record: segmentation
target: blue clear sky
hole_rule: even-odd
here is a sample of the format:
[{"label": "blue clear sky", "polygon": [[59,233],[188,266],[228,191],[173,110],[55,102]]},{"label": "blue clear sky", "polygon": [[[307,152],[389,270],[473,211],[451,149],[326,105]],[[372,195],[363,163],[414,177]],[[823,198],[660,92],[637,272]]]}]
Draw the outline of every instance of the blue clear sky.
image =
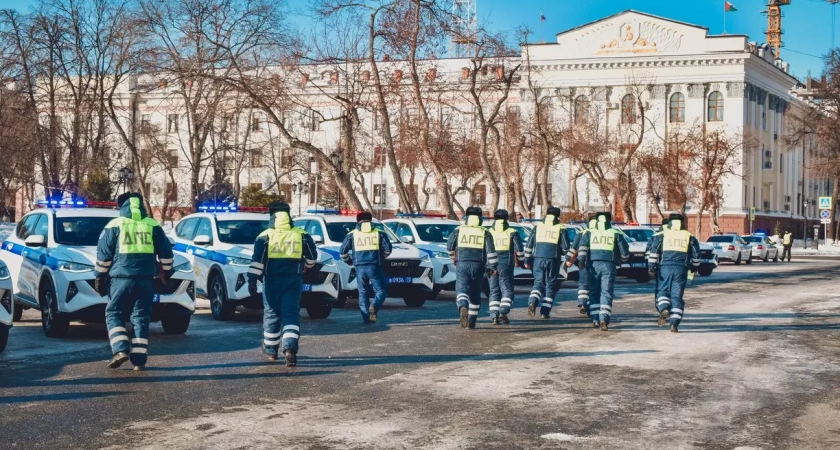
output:
[{"label": "blue clear sky", "polygon": [[[526,25],[534,30],[536,40],[540,39],[540,10],[544,13],[547,20],[543,24],[543,33],[546,41],[550,41],[555,33],[596,20],[627,9],[633,9],[706,27],[715,35],[723,31],[724,0],[494,0],[476,0],[479,20],[489,28],[501,31],[511,31],[520,25]],[[810,69],[814,77],[821,73],[822,63],[820,56],[828,52],[832,42],[832,7],[824,0],[792,0],[790,5],[783,8],[784,47],[782,51],[783,58],[791,64],[791,72],[800,77],[805,77]],[[730,0],[738,10],[726,15],[726,31],[731,34],[748,34],[751,40],[763,42],[765,37],[762,32],[766,26],[766,17],[760,13],[765,7],[765,0]],[[294,22],[305,24],[308,19],[305,15],[310,0],[287,0],[300,15]],[[10,8],[25,9],[34,2],[30,0],[0,0],[0,8]],[[839,37],[834,44],[840,44]]]}]

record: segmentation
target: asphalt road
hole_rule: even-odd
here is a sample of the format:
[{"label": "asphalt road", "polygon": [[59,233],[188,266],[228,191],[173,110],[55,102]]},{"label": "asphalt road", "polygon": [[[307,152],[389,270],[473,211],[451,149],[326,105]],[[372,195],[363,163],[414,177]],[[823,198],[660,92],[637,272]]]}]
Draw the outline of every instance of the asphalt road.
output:
[{"label": "asphalt road", "polygon": [[575,309],[571,285],[561,291],[562,302],[550,320],[529,319],[524,308],[528,289],[519,290],[510,326],[491,326],[484,307],[477,330],[461,330],[452,301],[429,302],[421,309],[408,309],[399,301],[389,299],[377,325],[363,326],[354,303],[319,322],[304,318],[299,367],[291,369],[266,361],[260,352],[261,316],[257,310],[237,314],[235,322],[214,322],[206,309],[199,310],[186,336],[164,336],[159,325],[152,326],[149,371],[107,370],[108,350],[104,325],[74,325],[68,339],[54,340],[43,337],[36,312],[30,310],[11,332],[9,347],[0,357],[0,448],[100,448],[231,449],[292,448],[311,449],[432,448],[705,449],[840,448],[840,291],[837,287],[839,261],[799,261],[791,264],[726,265],[687,291],[688,309],[679,335],[655,326],[652,285],[621,281],[610,332],[594,331]]}]

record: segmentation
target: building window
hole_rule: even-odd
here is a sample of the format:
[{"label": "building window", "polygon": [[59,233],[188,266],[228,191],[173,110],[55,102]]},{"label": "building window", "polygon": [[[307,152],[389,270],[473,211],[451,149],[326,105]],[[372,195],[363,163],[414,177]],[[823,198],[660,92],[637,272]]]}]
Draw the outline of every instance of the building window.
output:
[{"label": "building window", "polygon": [[447,106],[441,107],[441,116],[440,120],[441,122],[442,128],[447,129],[451,128],[451,122],[453,114],[452,108]]},{"label": "building window", "polygon": [[589,115],[589,100],[585,96],[581,95],[575,99],[574,106],[574,124],[582,124],[586,122]]},{"label": "building window", "polygon": [[636,98],[631,94],[627,94],[622,98],[621,105],[621,123],[626,124],[635,124],[637,120],[637,109]]},{"label": "building window", "polygon": [[486,205],[486,185],[476,185],[473,190],[471,205],[482,206]]},{"label": "building window", "polygon": [[289,204],[292,200],[292,196],[293,192],[291,183],[281,183],[279,187],[279,195],[281,200]]},{"label": "building window", "polygon": [[262,156],[262,152],[258,149],[253,149],[249,152],[250,154],[250,163],[251,167],[260,167],[263,165]]},{"label": "building window", "polygon": [[383,167],[385,164],[385,153],[383,147],[379,146],[374,147],[373,163],[374,167]]},{"label": "building window", "polygon": [[386,201],[386,197],[385,184],[375,184],[374,187],[374,196],[373,200],[374,204],[381,205],[385,205]]},{"label": "building window", "polygon": [[681,93],[678,92],[673,94],[670,99],[669,112],[669,121],[672,123],[681,123],[685,122],[685,96]]},{"label": "building window", "polygon": [[140,127],[142,131],[149,131],[151,127],[151,115],[149,114],[143,114],[141,117],[141,122]]},{"label": "building window", "polygon": [[251,116],[251,131],[253,132],[257,132],[261,131],[261,121],[259,115],[255,114]]},{"label": "building window", "polygon": [[167,132],[169,133],[173,133],[178,131],[178,115],[176,114],[169,114],[167,118]]},{"label": "building window", "polygon": [[167,200],[170,202],[178,202],[178,192],[176,184],[167,182],[165,185]]},{"label": "building window", "polygon": [[166,156],[167,161],[170,167],[177,167],[179,162],[179,150],[174,148],[168,150]]},{"label": "building window", "polygon": [[287,169],[293,168],[294,163],[294,151],[290,148],[285,148],[281,150],[281,167]]},{"label": "building window", "polygon": [[321,122],[320,118],[317,112],[313,110],[310,111],[309,124],[309,130],[312,131],[319,131]]},{"label": "building window", "polygon": [[507,111],[506,122],[508,126],[515,127],[519,125],[520,121],[520,111],[519,106],[508,106]]},{"label": "building window", "polygon": [[724,100],[722,95],[719,91],[715,91],[710,93],[708,99],[708,108],[707,121],[712,122],[723,121],[724,113]]}]

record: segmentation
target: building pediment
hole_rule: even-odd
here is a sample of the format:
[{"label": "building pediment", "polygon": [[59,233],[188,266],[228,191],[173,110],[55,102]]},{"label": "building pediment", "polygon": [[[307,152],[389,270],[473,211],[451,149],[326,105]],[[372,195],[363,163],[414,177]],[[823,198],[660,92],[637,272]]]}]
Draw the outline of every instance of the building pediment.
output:
[{"label": "building pediment", "polygon": [[708,29],[698,26],[662,18],[635,11],[626,11],[610,17],[557,34],[558,51],[556,52],[559,59],[586,58],[612,56],[670,55],[716,53],[723,51],[744,51],[746,43],[746,36],[708,36]]}]

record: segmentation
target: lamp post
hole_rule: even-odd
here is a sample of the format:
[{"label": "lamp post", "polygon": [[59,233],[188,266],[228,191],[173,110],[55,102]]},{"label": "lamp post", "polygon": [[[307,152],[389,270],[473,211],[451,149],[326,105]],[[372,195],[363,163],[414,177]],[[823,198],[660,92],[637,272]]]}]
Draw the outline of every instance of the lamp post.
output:
[{"label": "lamp post", "polygon": [[810,200],[806,198],[803,201],[803,248],[807,248],[807,208]]},{"label": "lamp post", "polygon": [[[343,179],[343,163],[344,161],[342,152],[339,150],[330,154],[330,159],[333,164],[337,169],[337,177],[340,183]],[[341,184],[337,183],[337,200],[338,210],[341,211],[341,192],[340,185]]]},{"label": "lamp post", "polygon": [[119,183],[123,188],[123,194],[128,190],[128,184],[133,180],[134,176],[134,171],[130,168],[124,167],[118,170],[118,179]]},{"label": "lamp post", "polygon": [[301,195],[308,192],[307,186],[301,181],[296,182],[298,183],[293,183],[291,187],[293,192],[293,193],[297,192],[298,204],[298,216],[302,215],[301,214]]}]

